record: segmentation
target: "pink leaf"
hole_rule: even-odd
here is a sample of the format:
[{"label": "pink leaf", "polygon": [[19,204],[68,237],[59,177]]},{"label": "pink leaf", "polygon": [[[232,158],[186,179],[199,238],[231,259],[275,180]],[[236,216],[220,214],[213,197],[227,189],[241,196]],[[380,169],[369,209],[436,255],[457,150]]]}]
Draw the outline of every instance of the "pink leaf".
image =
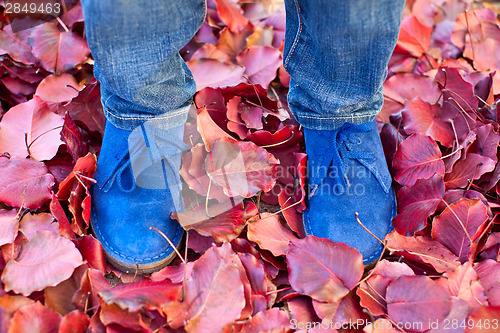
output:
[{"label": "pink leaf", "polygon": [[260,219],[254,222],[249,222],[248,227],[247,236],[249,240],[257,243],[260,248],[271,251],[276,256],[285,255],[288,251],[290,241],[298,239],[289,229],[288,229],[283,226],[279,215],[272,215],[269,213],[262,213]]},{"label": "pink leaf", "polygon": [[337,302],[343,297],[348,294],[349,290],[353,288],[361,278],[364,268],[361,254],[354,249],[342,243],[336,243],[328,239],[311,236],[305,238],[291,241],[289,251],[286,259],[288,266],[290,283],[292,287],[300,293],[311,297],[316,300],[323,302]]},{"label": "pink leaf", "polygon": [[461,199],[461,200],[448,206],[440,215],[435,217],[433,221],[432,232],[432,237],[448,248],[463,261],[466,261],[472,243],[475,239],[475,235],[481,226],[488,221],[488,208],[480,199]]},{"label": "pink leaf", "polygon": [[442,321],[449,314],[451,307],[451,296],[444,288],[426,276],[402,276],[388,286],[386,296],[388,313],[392,320],[397,323],[421,323],[421,325],[416,325],[411,328],[417,332],[422,332],[430,329],[430,323],[437,320]]},{"label": "pink leaf", "polygon": [[30,159],[23,159],[0,157],[0,172],[2,176],[0,179],[0,201],[15,207],[19,207],[23,206],[32,209],[38,208],[51,199],[51,189],[55,183],[55,179],[48,171],[44,164]]},{"label": "pink leaf", "polygon": [[237,33],[241,31],[248,23],[248,19],[244,16],[241,8],[238,4],[233,1],[229,0],[214,0],[217,5],[217,11],[221,20],[229,27],[231,31]]},{"label": "pink leaf", "polygon": [[244,67],[224,62],[214,59],[195,59],[188,62],[187,63],[196,83],[196,90],[199,91],[206,87],[218,88],[220,87],[233,86],[243,82]]},{"label": "pink leaf", "polygon": [[39,301],[32,304],[24,306],[14,313],[9,329],[9,332],[23,332],[52,333],[57,332],[61,319],[60,315],[44,306]]},{"label": "pink leaf", "polygon": [[109,304],[116,304],[122,308],[131,311],[137,311],[144,307],[151,309],[155,309],[164,306],[170,302],[178,299],[180,295],[181,285],[172,283],[168,280],[160,282],[156,282],[145,280],[126,284],[123,284],[101,292],[99,294],[104,301]]},{"label": "pink leaf", "polygon": [[191,276],[184,282],[185,294],[183,302],[172,302],[165,308],[170,326],[175,328],[184,325],[186,330],[191,333],[205,333],[208,327],[215,332],[222,331],[223,326],[239,318],[245,306],[245,299],[244,288],[240,276],[241,262],[237,255],[232,251],[228,243],[224,243],[220,248],[212,247],[194,263]]},{"label": "pink leaf", "polygon": [[441,109],[439,105],[432,105],[423,101],[418,97],[413,100],[406,102],[403,114],[404,129],[407,134],[420,133],[428,135],[446,147],[451,147],[454,140],[454,137],[451,124],[443,120],[441,114]]},{"label": "pink leaf", "polygon": [[442,199],[444,194],[444,183],[441,176],[435,175],[428,179],[419,179],[412,187],[403,187],[397,194],[398,209],[399,213],[393,220],[393,225],[398,233],[403,234],[411,234],[424,228],[427,224],[427,218],[435,212],[436,208]]},{"label": "pink leaf", "polygon": [[261,190],[265,192],[271,190],[275,183],[276,179],[276,166],[280,163],[272,154],[250,142],[241,142],[230,139],[223,138],[216,141],[211,152],[207,157],[205,162],[207,173],[211,180],[215,183],[223,187],[225,194],[231,197],[236,196],[241,196],[247,198],[252,197]]},{"label": "pink leaf", "polygon": [[34,28],[32,35],[33,39],[33,54],[41,61],[44,68],[48,71],[55,73],[67,71],[86,60],[90,51],[84,39],[74,32],[60,32],[56,25],[52,23],[46,23]]},{"label": "pink leaf", "polygon": [[18,233],[18,228],[19,222],[17,218],[17,212],[14,210],[8,210],[2,209],[0,212],[0,246],[7,244],[13,243]]},{"label": "pink leaf", "polygon": [[70,277],[76,267],[80,266],[83,262],[80,254],[71,241],[48,231],[43,230],[38,232],[27,244],[23,245],[21,252],[16,260],[8,262],[2,275],[2,281],[5,285],[5,289],[28,296],[34,291],[41,290],[49,286],[54,286]]},{"label": "pink leaf", "polygon": [[428,136],[417,133],[412,135],[402,142],[393,159],[393,166],[395,173],[395,180],[402,185],[411,186],[419,179],[428,178],[436,173],[439,175],[444,175],[445,170],[443,161],[441,159],[441,153],[438,146],[434,140]]},{"label": "pink leaf", "polygon": [[41,99],[47,103],[56,103],[67,102],[78,96],[79,92],[82,88],[78,84],[76,80],[73,76],[69,74],[64,73],[57,76],[52,74],[43,79],[39,84],[37,88],[36,93]]},{"label": "pink leaf", "polygon": [[45,160],[49,160],[54,157],[62,142],[60,136],[63,123],[63,118],[51,112],[46,103],[42,101],[39,97],[35,96],[32,100],[19,104],[12,108],[4,115],[0,124],[0,152],[7,152],[14,157],[24,158],[28,156],[40,161]]},{"label": "pink leaf", "polygon": [[268,88],[271,81],[273,81],[276,76],[276,72],[282,63],[281,55],[280,51],[273,47],[267,46],[251,46],[242,52],[238,57],[238,62],[245,67],[245,73],[247,77],[252,84],[261,85],[264,89]]}]

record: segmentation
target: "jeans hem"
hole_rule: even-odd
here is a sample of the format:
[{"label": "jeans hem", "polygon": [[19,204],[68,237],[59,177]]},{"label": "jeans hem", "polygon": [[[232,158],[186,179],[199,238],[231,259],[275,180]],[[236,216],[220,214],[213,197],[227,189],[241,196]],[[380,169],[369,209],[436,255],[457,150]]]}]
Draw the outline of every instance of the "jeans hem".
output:
[{"label": "jeans hem", "polygon": [[361,115],[354,114],[338,116],[324,117],[315,116],[301,115],[295,113],[294,116],[299,123],[306,128],[310,129],[321,130],[333,130],[337,129],[347,122],[358,125],[372,121],[375,119],[379,112],[374,113]]},{"label": "jeans hem", "polygon": [[107,120],[120,129],[131,131],[148,121],[153,121],[158,122],[160,128],[165,130],[183,125],[186,122],[192,103],[188,102],[179,108],[159,115],[143,116],[139,117],[135,116],[125,116],[118,115],[105,108],[103,110]]}]

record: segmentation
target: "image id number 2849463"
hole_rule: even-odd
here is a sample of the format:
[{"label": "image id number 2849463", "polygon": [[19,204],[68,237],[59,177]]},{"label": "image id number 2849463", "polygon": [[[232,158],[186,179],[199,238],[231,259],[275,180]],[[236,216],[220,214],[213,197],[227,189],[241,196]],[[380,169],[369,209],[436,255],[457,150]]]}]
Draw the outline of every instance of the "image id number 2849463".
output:
[{"label": "image id number 2849463", "polygon": [[24,1],[8,1],[5,5],[5,14],[46,14],[59,15],[61,11],[61,3],[54,1]]}]

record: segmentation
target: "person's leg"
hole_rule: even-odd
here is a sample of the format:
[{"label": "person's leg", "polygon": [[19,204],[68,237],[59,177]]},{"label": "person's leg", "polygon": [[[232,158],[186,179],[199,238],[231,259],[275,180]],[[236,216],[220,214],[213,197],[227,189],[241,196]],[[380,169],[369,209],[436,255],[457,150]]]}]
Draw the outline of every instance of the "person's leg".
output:
[{"label": "person's leg", "polygon": [[404,0],[358,0],[354,1],[336,0],[285,0],[287,23],[283,59],[284,66],[291,78],[288,100],[289,106],[295,117],[304,128],[308,161],[309,199],[304,221],[307,234],[324,237],[356,247],[363,254],[365,265],[373,262],[380,253],[380,243],[366,232],[357,222],[355,213],[359,213],[360,221],[381,240],[390,229],[390,222],[395,212],[395,201],[389,174],[374,119],[380,110],[383,102],[382,87],[387,71],[387,63],[396,43],[404,4]]},{"label": "person's leg", "polygon": [[101,85],[102,102],[107,119],[114,125],[122,129],[131,130],[150,118],[168,118],[172,126],[183,124],[187,116],[186,102],[192,98],[196,90],[196,86],[189,70],[178,51],[187,44],[202,24],[205,16],[205,7],[204,0],[185,0],[181,1],[169,0],[82,0],[85,22],[86,37],[94,59],[94,73]]},{"label": "person's leg", "polygon": [[92,208],[91,225],[96,238],[100,241],[109,260],[118,268],[127,271],[151,272],[167,264],[175,256],[174,250],[160,233],[151,227],[160,230],[177,247],[184,231],[179,224],[169,218],[172,212],[182,209],[179,173],[182,151],[186,149],[183,140],[183,128],[195,89],[195,83],[179,52],[195,34],[203,22],[205,13],[204,0],[142,0],[138,1],[120,0],[82,0],[86,29],[86,36],[95,61],[94,73],[101,85],[102,102],[107,120],[103,141],[94,177],[98,183],[92,188]]}]

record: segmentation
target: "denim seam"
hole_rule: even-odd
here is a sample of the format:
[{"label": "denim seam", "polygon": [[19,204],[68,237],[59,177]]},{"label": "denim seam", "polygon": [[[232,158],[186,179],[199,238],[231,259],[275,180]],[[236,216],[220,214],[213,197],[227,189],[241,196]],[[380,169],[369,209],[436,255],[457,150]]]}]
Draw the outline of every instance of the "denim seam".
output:
[{"label": "denim seam", "polygon": [[296,37],[295,38],[294,43],[289,55],[287,57],[285,62],[283,66],[285,69],[286,71],[288,64],[288,63],[295,50],[295,49],[299,42],[299,39],[301,35],[303,27],[303,22],[301,14],[300,6],[299,5],[298,0],[295,0],[295,1],[297,8],[300,23],[300,27]]},{"label": "denim seam", "polygon": [[298,114],[295,116],[300,117],[314,119],[341,119],[354,118],[358,118],[369,117],[378,115],[378,111],[377,113],[363,115],[359,115],[341,116],[325,117],[321,117],[302,115]]},{"label": "denim seam", "polygon": [[114,114],[110,111],[107,109],[106,108],[106,113],[114,117],[115,118],[122,120],[145,120],[154,118],[155,119],[166,119],[178,116],[185,114],[189,112],[189,110],[172,114],[167,115],[163,116],[143,117],[122,117]]}]

